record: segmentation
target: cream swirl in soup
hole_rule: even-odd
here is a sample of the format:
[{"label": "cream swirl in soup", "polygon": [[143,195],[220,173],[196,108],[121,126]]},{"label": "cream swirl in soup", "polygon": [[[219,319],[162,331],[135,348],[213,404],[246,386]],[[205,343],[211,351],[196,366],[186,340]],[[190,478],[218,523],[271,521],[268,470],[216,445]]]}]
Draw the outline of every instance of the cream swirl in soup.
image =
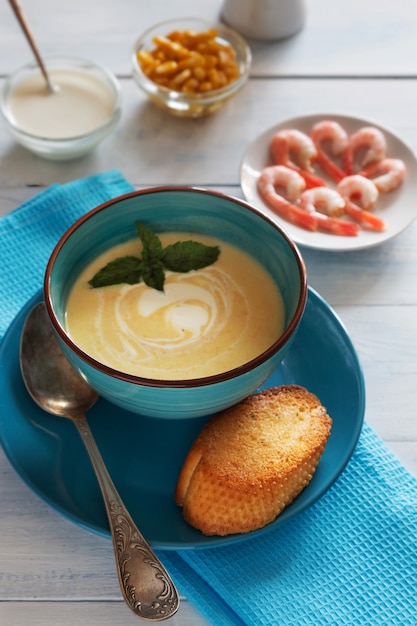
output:
[{"label": "cream swirl in soup", "polygon": [[198,378],[221,373],[239,366],[263,352],[278,339],[283,330],[284,320],[284,309],[281,295],[270,275],[256,260],[236,247],[209,237],[180,233],[158,234],[163,245],[190,238],[209,245],[219,245],[221,252],[217,261],[208,267],[186,273],[167,272],[163,292],[151,288],[142,283],[132,285],[122,284],[93,289],[88,282],[95,273],[112,259],[127,255],[137,255],[140,242],[136,239],[112,248],[89,265],[78,278],[71,291],[67,305],[66,318],[67,330],[74,341],[89,355],[114,369],[142,377],[169,380]]}]

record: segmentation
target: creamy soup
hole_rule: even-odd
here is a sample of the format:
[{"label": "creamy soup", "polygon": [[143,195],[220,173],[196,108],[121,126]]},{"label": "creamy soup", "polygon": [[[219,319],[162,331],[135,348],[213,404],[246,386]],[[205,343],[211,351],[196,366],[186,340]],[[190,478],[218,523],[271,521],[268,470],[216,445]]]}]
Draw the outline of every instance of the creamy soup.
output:
[{"label": "creamy soup", "polygon": [[177,234],[158,234],[164,246],[175,241],[191,239],[210,245],[219,245],[221,251],[218,260],[208,267],[187,273],[167,272],[163,293],[141,283],[132,285],[122,284],[92,289],[88,282],[94,274],[112,259],[127,255],[139,256],[140,241],[136,239],[113,248],[98,258],[82,272],[71,291],[67,305],[66,324],[70,336],[89,355],[115,369],[143,377],[167,380],[197,378],[220,373],[236,367],[259,355],[278,339],[283,330],[284,316],[282,297],[268,272],[254,259],[234,246],[204,236],[175,233]]},{"label": "creamy soup", "polygon": [[39,137],[54,139],[62,139],[84,135],[98,128],[110,118],[114,107],[114,96],[109,89],[103,82],[88,74],[76,69],[51,69],[49,72],[52,83],[59,88],[56,93],[49,93],[44,79],[40,72],[32,75],[23,81],[14,89],[9,98],[7,104],[17,126],[23,131]]}]

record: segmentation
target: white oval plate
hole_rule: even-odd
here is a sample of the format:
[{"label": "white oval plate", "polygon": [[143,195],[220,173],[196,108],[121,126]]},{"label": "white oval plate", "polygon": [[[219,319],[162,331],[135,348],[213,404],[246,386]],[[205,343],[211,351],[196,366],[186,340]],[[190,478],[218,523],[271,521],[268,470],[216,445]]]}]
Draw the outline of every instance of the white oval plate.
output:
[{"label": "white oval plate", "polygon": [[[288,119],[270,128],[256,138],[248,147],[244,155],[241,166],[241,187],[246,200],[279,223],[296,243],[305,247],[324,250],[343,251],[363,249],[379,245],[399,234],[409,226],[417,216],[417,161],[413,152],[395,133],[372,121],[342,115],[326,114],[316,114]],[[397,190],[381,195],[375,212],[385,221],[387,228],[381,233],[363,230],[355,237],[339,236],[326,233],[307,231],[286,221],[271,210],[258,193],[257,182],[261,170],[272,163],[269,151],[269,145],[274,134],[280,130],[288,128],[295,128],[308,134],[314,125],[321,120],[332,120],[342,125],[349,135],[364,126],[373,126],[378,128],[385,134],[389,157],[402,159],[406,163],[407,173],[405,181]],[[317,165],[317,174],[329,181],[329,186],[333,185]]]}]

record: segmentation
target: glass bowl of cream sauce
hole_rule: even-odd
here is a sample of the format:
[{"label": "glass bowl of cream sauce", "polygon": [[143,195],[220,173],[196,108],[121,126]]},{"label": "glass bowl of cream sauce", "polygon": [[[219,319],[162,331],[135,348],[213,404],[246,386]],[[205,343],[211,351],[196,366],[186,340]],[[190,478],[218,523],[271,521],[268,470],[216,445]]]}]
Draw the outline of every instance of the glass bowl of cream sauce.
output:
[{"label": "glass bowl of cream sauce", "polygon": [[118,81],[109,70],[88,60],[63,56],[45,58],[45,64],[56,91],[52,94],[48,89],[44,78],[36,62],[26,65],[18,69],[6,79],[0,97],[0,109],[9,131],[17,142],[29,150],[47,159],[56,160],[66,160],[79,158],[93,149],[114,130],[121,116],[121,90]]}]

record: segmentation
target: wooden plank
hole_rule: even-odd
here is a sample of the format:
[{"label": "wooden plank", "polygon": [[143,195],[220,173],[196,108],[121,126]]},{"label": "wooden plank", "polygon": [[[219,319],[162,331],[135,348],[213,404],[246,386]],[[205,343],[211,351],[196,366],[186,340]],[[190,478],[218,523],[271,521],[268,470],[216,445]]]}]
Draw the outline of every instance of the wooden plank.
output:
[{"label": "wooden plank", "polygon": [[[23,601],[0,602],[0,623],[6,626],[65,626],[79,624],[86,626],[137,626],[139,622],[137,617],[120,601],[103,601],[99,602],[91,601],[64,601],[60,600],[51,602]],[[183,600],[177,614],[171,618],[162,622],[168,626],[208,626],[208,624],[189,602]]]},{"label": "wooden plank", "polygon": [[[301,249],[306,265],[310,284],[333,306],[344,306],[349,305],[358,307],[358,314],[353,326],[360,324],[365,314],[362,307],[369,305],[395,305],[401,315],[401,307],[413,306],[417,304],[417,264],[417,253],[415,244],[417,233],[417,222],[414,222],[408,229],[390,241],[371,249],[348,252],[331,252]],[[380,326],[372,326],[373,312],[367,310],[366,315],[370,316],[369,325],[364,331],[368,337],[377,336],[380,332],[385,342],[386,332],[385,322],[388,322],[389,315],[385,308],[378,312],[382,317]],[[391,328],[394,334],[391,339],[396,342],[396,328],[394,324]],[[384,358],[389,358],[390,352],[383,352]],[[413,320],[409,318],[410,328],[414,327]]]},{"label": "wooden plank", "polygon": [[396,456],[408,471],[417,477],[417,443],[414,441],[391,441],[389,444],[390,449]]},{"label": "wooden plank", "polygon": [[356,349],[363,369],[366,387],[366,411],[365,418],[377,433],[389,446],[390,442],[413,441],[417,442],[417,421],[409,417],[415,414],[415,403],[413,395],[410,390],[415,388],[417,377],[417,328],[415,322],[417,314],[417,306],[386,306],[368,306],[334,307],[345,325]]},{"label": "wooden plank", "polygon": [[[357,0],[341,3],[330,0],[306,0],[307,16],[305,27],[296,36],[283,41],[262,43],[250,40],[254,58],[252,76],[391,76],[416,76],[417,41],[415,35],[417,28],[417,6],[414,0],[397,0],[394,11],[391,1]],[[168,3],[164,0],[156,0],[146,3],[126,0],[122,6],[112,0],[102,0],[100,4],[78,0],[58,5],[52,0],[40,0],[35,4],[30,2],[22,3],[43,55],[57,54],[79,56],[107,65],[120,75],[130,74],[130,56],[133,43],[143,30],[162,20],[181,17],[196,16],[218,21],[223,3],[207,0],[183,0],[179,3]],[[32,56],[8,4],[0,4],[0,41],[7,54],[0,54],[0,74],[4,75],[23,64],[32,61]]]},{"label": "wooden plank", "polygon": [[362,80],[289,80],[250,80],[241,93],[213,116],[197,120],[181,119],[174,117],[151,104],[132,80],[123,80],[123,115],[115,133],[107,139],[92,153],[81,159],[67,162],[51,162],[35,156],[16,144],[4,126],[0,124],[0,188],[20,187],[35,184],[44,186],[57,182],[64,182],[94,173],[117,167],[133,185],[155,185],[168,183],[203,185],[239,185],[241,160],[249,144],[262,132],[289,118],[311,114],[342,114],[348,111],[349,115],[376,122],[394,130],[413,150],[417,150],[417,128],[414,110],[408,103],[417,101],[417,80],[401,80],[401,98],[398,97],[398,80],[384,80],[371,83],[371,88],[365,88]]}]

